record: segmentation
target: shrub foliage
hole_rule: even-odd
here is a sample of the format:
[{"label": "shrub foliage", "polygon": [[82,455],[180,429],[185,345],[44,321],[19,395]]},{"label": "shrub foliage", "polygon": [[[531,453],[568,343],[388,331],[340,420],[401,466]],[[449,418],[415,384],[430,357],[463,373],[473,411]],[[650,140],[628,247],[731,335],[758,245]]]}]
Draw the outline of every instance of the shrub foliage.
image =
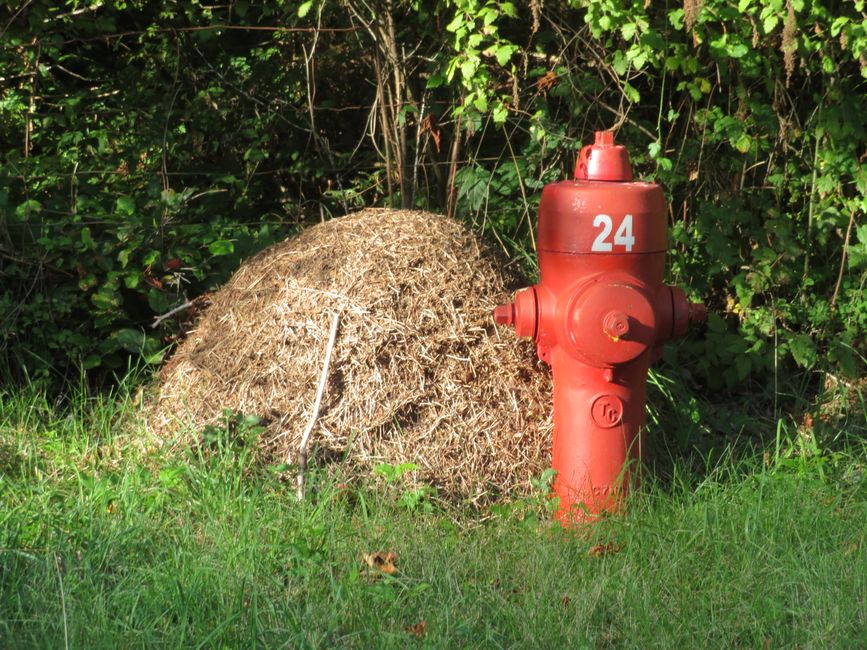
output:
[{"label": "shrub foliage", "polygon": [[671,203],[672,279],[707,299],[714,313],[703,341],[691,344],[690,364],[713,387],[730,387],[783,365],[858,375],[865,354],[867,255],[865,144],[867,49],[864,2],[785,0],[686,0],[682,3],[626,0],[500,2],[495,0],[333,0],[152,3],[141,0],[16,0],[0,8],[0,358],[18,376],[62,377],[81,364],[97,374],[118,367],[130,353],[155,363],[183,329],[175,316],[152,328],[150,321],[226,280],[241,258],[307,223],[367,205],[417,206],[471,219],[532,265],[534,211],[542,185],[568,175],[577,149],[598,129],[616,128],[640,176],[662,182]]}]

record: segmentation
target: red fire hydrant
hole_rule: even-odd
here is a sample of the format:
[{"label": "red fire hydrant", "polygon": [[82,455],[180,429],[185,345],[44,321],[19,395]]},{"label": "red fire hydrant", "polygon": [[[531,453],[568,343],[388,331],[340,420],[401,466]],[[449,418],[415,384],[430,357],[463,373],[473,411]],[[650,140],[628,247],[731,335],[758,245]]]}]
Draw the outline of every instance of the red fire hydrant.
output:
[{"label": "red fire hydrant", "polygon": [[513,325],[518,336],[534,338],[538,356],[553,368],[554,412],[552,467],[557,472],[553,491],[559,498],[558,519],[565,524],[619,509],[635,474],[633,464],[642,457],[642,428],[645,422],[646,380],[649,365],[660,357],[665,341],[684,335],[689,324],[706,320],[705,305],[688,301],[682,290],[663,284],[667,238],[666,205],[662,190],[656,183],[634,182],[626,148],[614,144],[613,132],[596,132],[595,144],[581,149],[572,180],[550,184],[544,187],[538,213],[538,249],[540,283],[517,292],[513,303],[496,307],[494,314],[497,323]]}]

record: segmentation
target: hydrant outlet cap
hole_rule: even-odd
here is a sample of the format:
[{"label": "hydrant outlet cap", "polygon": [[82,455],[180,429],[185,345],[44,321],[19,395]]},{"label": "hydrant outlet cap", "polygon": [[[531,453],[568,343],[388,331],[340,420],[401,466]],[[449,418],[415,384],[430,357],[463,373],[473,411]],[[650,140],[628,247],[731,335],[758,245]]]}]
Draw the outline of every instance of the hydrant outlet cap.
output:
[{"label": "hydrant outlet cap", "polygon": [[514,304],[510,303],[511,304],[496,306],[494,312],[494,319],[496,323],[503,325],[511,325],[515,322]]},{"label": "hydrant outlet cap", "polygon": [[624,146],[615,144],[613,131],[597,131],[595,135],[595,143],[582,148],[579,154],[575,169],[574,176],[577,180],[613,181],[628,182],[634,180],[627,150]]}]

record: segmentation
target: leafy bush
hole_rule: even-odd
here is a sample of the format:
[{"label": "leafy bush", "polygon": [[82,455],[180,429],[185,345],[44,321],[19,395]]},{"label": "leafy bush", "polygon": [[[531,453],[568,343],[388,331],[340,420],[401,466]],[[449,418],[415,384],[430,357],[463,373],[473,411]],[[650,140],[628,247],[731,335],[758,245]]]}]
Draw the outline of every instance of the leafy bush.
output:
[{"label": "leafy bush", "polygon": [[594,130],[612,128],[629,148],[638,174],[662,182],[671,204],[672,279],[707,299],[714,313],[704,340],[687,345],[689,368],[714,388],[733,387],[787,365],[858,376],[865,353],[867,254],[864,91],[867,57],[863,1],[840,4],[786,0],[689,0],[676,5],[623,0],[512,3],[493,0],[417,0],[236,2],[220,7],[184,0],[168,5],[135,1],[54,3],[36,0],[0,8],[0,25],[5,26],[0,53],[0,133],[5,149],[0,167],[0,358],[16,374],[63,376],[80,364],[104,374],[133,353],[153,362],[184,330],[174,318],[151,330],[151,320],[224,281],[242,258],[304,224],[364,205],[385,204],[436,209],[476,222],[532,268],[535,210],[542,185],[569,175],[576,151]]}]

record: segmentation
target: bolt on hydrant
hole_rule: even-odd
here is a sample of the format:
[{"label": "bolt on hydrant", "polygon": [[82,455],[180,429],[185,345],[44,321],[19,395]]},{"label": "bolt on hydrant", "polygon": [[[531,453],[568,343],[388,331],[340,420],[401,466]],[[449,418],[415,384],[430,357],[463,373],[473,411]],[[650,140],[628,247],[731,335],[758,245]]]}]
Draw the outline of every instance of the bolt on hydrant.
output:
[{"label": "bolt on hydrant", "polygon": [[645,421],[646,381],[649,365],[660,358],[665,341],[685,335],[689,324],[706,321],[706,306],[688,301],[683,290],[663,284],[667,240],[666,203],[659,184],[634,181],[626,147],[614,144],[613,132],[596,132],[595,144],[581,148],[572,180],[545,185],[539,206],[537,247],[541,280],[535,286],[517,291],[513,303],[495,307],[495,322],[514,326],[517,336],[534,338],[539,358],[552,367],[554,392],[552,468],[557,471],[553,491],[559,499],[558,519],[563,525],[619,510],[635,473],[633,467],[642,455],[642,428]]}]

